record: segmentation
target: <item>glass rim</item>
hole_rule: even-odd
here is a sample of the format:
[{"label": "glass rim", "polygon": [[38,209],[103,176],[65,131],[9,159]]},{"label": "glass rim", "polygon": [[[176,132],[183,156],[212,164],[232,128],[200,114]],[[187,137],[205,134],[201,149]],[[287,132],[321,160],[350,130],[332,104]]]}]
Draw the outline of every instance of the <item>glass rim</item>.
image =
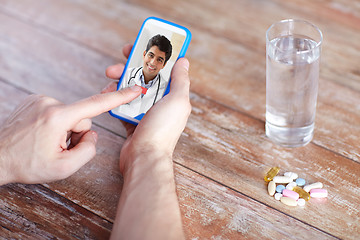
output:
[{"label": "glass rim", "polygon": [[304,53],[312,51],[315,49],[320,47],[323,41],[323,36],[322,32],[317,26],[310,22],[305,20],[295,19],[286,19],[278,22],[273,23],[267,30],[266,33],[266,42],[270,44],[274,47],[281,51],[285,51],[287,50],[283,50],[271,43],[270,39],[269,38],[269,31],[276,25],[289,22],[295,22],[304,23],[312,27],[319,33],[320,39],[313,48],[306,50],[299,51],[300,53]]}]

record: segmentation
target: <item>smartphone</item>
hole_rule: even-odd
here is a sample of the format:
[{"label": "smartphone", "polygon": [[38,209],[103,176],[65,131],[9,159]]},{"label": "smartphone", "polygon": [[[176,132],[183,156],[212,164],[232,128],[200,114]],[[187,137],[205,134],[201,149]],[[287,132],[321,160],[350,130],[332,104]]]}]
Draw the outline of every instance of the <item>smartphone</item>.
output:
[{"label": "smartphone", "polygon": [[133,124],[137,125],[149,109],[158,101],[170,91],[170,77],[171,71],[177,59],[185,56],[188,47],[191,40],[191,33],[187,28],[159,18],[153,17],[149,17],[143,23],[134,44],[117,87],[118,90],[136,85],[141,86],[142,90],[141,95],[129,103],[120,106],[110,111],[112,116]]}]

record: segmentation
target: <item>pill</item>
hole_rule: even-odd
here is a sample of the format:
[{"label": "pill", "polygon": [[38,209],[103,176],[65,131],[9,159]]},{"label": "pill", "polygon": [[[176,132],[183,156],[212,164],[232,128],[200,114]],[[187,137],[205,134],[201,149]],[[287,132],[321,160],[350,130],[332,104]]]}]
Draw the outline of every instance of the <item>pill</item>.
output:
[{"label": "pill", "polygon": [[306,202],[305,199],[301,198],[300,197],[297,201],[297,205],[300,206],[304,206]]},{"label": "pill", "polygon": [[275,176],[273,179],[274,182],[277,183],[288,183],[292,182],[292,179],[290,177],[284,176]]},{"label": "pill", "polygon": [[275,194],[276,186],[275,182],[274,181],[270,181],[268,185],[268,192],[270,196],[273,196]]},{"label": "pill", "polygon": [[276,188],[276,192],[281,193],[282,193],[282,192],[285,188],[285,186],[283,185],[278,185]]},{"label": "pill", "polygon": [[295,181],[298,186],[304,186],[305,184],[305,179],[301,178],[297,178],[296,181]]},{"label": "pill", "polygon": [[274,196],[274,197],[276,200],[280,200],[283,195],[280,193],[276,193]]},{"label": "pill", "polygon": [[310,196],[313,198],[326,198],[328,195],[328,193],[326,189],[311,189],[310,192]]},{"label": "pill", "polygon": [[272,167],[266,174],[264,178],[265,181],[268,182],[272,181],[275,176],[277,175],[280,170],[280,168],[278,167]]},{"label": "pill", "polygon": [[307,192],[308,192],[312,189],[316,188],[320,189],[318,188],[323,188],[323,184],[320,182],[315,182],[317,183],[313,183],[305,186],[302,188]]},{"label": "pill", "polygon": [[285,172],[284,175],[285,176],[292,178],[294,180],[298,178],[298,174],[293,172]]},{"label": "pill", "polygon": [[310,199],[310,194],[300,187],[296,186],[293,189],[293,191],[298,193],[300,198],[302,198],[307,201]]},{"label": "pill", "polygon": [[286,189],[291,190],[293,190],[294,187],[297,186],[296,182],[291,182],[287,184]]},{"label": "pill", "polygon": [[297,200],[299,199],[299,195],[298,193],[291,190],[285,189],[284,189],[282,193],[284,197],[288,197],[292,199]]},{"label": "pill", "polygon": [[291,206],[297,206],[297,201],[291,198],[287,197],[284,197],[284,196],[280,198],[280,201],[286,205]]}]

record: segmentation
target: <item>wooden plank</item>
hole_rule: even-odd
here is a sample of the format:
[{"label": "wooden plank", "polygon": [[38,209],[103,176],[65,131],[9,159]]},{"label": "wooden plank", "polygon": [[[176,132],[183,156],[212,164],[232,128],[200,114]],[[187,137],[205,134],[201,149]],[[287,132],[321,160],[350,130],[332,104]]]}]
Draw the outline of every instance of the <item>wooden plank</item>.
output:
[{"label": "wooden plank", "polygon": [[40,185],[9,184],[0,187],[0,223],[1,229],[0,234],[0,238],[11,239],[70,239],[109,239],[112,224],[96,215],[90,212],[68,200],[45,188]]},{"label": "wooden plank", "polygon": [[[248,197],[238,193],[226,187],[222,186],[180,166],[176,166],[176,182],[186,234],[188,239],[334,239],[336,238],[280,212],[268,206],[262,204]],[[292,211],[304,212],[308,209],[297,208]]]},{"label": "wooden plank", "polygon": [[[176,173],[177,189],[179,196],[181,209],[183,216],[186,234],[189,240],[200,236],[201,239],[219,237],[231,239],[242,237],[252,238],[257,237],[274,238],[290,236],[289,239],[297,239],[294,230],[301,232],[303,237],[314,239],[324,238],[332,239],[333,237],[286,215],[230,190],[179,166],[176,166]],[[0,218],[0,224],[2,228],[0,235],[6,238],[34,238],[39,239],[60,238],[65,239],[69,238],[108,239],[111,228],[111,223],[90,213],[77,205],[39,185],[31,185],[11,184],[0,188],[1,199]],[[107,203],[110,205],[114,202],[110,199]],[[69,188],[69,185],[63,186]]]},{"label": "wooden plank", "polygon": [[[145,12],[141,10],[136,6],[119,1],[114,2],[110,1],[81,1],[83,0],[56,2],[49,5],[47,1],[39,0],[33,1],[29,0],[25,0],[21,3],[17,3],[5,0],[0,7],[0,11],[5,14],[37,27],[45,31],[48,31],[61,38],[66,38],[71,41],[80,43],[84,47],[88,47],[100,53],[103,53],[116,59],[126,60],[122,55],[122,48],[124,44],[134,41],[141,24],[146,17],[134,19],[132,14],[140,14],[145,17]],[[66,14],[59,14],[59,12],[66,12]],[[48,16],[57,16],[50,18]],[[99,65],[100,68],[105,65]],[[135,30],[133,26],[137,26]],[[100,62],[98,64],[105,64]]]},{"label": "wooden plank", "polygon": [[[192,91],[259,119],[264,119],[265,109],[265,67],[263,51],[256,51],[239,37],[231,41],[204,32],[210,25],[204,20],[216,13],[215,5],[210,4],[207,11],[201,14],[200,20],[193,24],[197,27],[192,27],[194,37],[188,54],[191,61]],[[351,29],[339,27],[325,27],[331,37],[327,47],[323,49],[325,54],[331,54],[323,60],[325,67],[321,75],[314,143],[339,153],[356,161],[360,161],[360,146],[354,143],[360,141],[360,117],[359,104],[354,104],[360,100],[360,92],[349,89],[354,86],[347,84],[349,78],[359,82],[360,76],[344,76],[344,73],[354,73],[357,68],[356,64],[351,64],[352,59],[358,59],[358,45],[354,44],[360,36],[358,32],[351,33]],[[76,2],[77,5],[67,2],[45,9],[27,6],[25,0],[20,4],[10,0],[3,8],[6,13],[11,14],[19,18],[32,21],[57,33],[64,38],[70,38],[104,53],[121,56],[120,48],[115,50],[119,38],[124,42],[134,37],[142,20],[137,17],[150,15],[151,11],[136,8],[125,3],[111,4],[101,4],[97,2]],[[21,27],[21,23],[12,23],[16,26],[3,26],[8,35],[23,39],[25,35],[30,35],[55,49],[59,49],[57,53],[48,52],[39,54],[35,57],[39,59],[39,69],[30,69],[29,61],[24,61],[23,71],[22,75],[28,75],[31,79],[42,78],[47,78],[46,71],[42,71],[44,62],[53,59],[58,58],[60,62],[66,62],[73,58],[74,63],[66,66],[52,66],[51,70],[56,76],[68,73],[65,78],[56,78],[56,87],[43,81],[28,88],[35,92],[42,91],[59,99],[67,101],[95,93],[104,86],[106,81],[102,76],[107,65],[103,64],[99,68],[98,61],[110,63],[111,59],[105,56],[96,56],[90,51],[67,42],[62,45],[63,40],[51,36],[43,31],[35,30],[30,27],[25,28],[24,33],[12,33]],[[248,12],[237,21],[242,26],[237,34],[249,35],[254,41],[255,49],[263,49],[263,36],[258,32],[265,32],[265,26],[274,15],[268,16],[270,12],[291,11],[274,3],[268,3],[273,11],[261,12],[265,19],[259,18],[260,24],[264,31],[257,26],[248,33],[243,25],[247,22],[241,18],[250,17]],[[114,119],[104,115],[101,119],[102,125],[123,135],[124,131]],[[11,66],[6,66],[9,72],[2,70],[7,79],[15,79],[18,84],[31,85],[20,77],[16,68]],[[212,32],[219,32],[228,38],[229,33],[225,35],[226,26],[230,26],[235,24],[234,20],[226,20],[231,22],[227,23],[218,29],[215,23]],[[13,62],[21,57],[10,53],[17,50],[2,49],[4,53],[4,59]],[[74,66],[83,59],[88,59],[86,66],[82,65],[78,66],[78,72],[84,73],[84,77],[71,74],[75,71],[68,66]],[[262,11],[255,2],[249,3],[242,2],[243,6],[239,5],[239,9],[246,9]],[[69,16],[62,15],[57,18],[52,17],[56,9],[64,8],[63,12],[72,5]],[[69,28],[68,21],[75,21],[77,16],[82,16],[82,21],[78,23],[82,30],[78,32],[78,27]],[[109,44],[100,37],[102,30],[106,36],[115,35],[117,40]],[[60,88],[66,88],[71,83],[77,91],[66,93],[56,90]],[[174,18],[180,19],[181,15],[177,7],[169,12],[174,14]],[[336,49],[330,49],[340,44],[348,55],[344,55]],[[114,17],[116,12],[126,13],[126,20]],[[76,49],[67,56],[65,54],[57,55],[60,50],[63,54],[68,49]],[[27,53],[23,46],[17,45],[16,49],[22,49],[21,54]],[[184,3],[179,9],[186,9],[190,12],[190,7]],[[180,23],[192,25],[184,18]],[[98,24],[92,24],[96,15]],[[32,49],[36,49],[40,46],[31,45]],[[118,28],[127,28],[121,33]],[[94,63],[97,67],[88,69]],[[95,9],[101,9],[95,14]],[[234,78],[234,68],[237,71]],[[340,67],[338,62],[344,63]],[[336,59],[336,63],[332,60],[325,59]],[[332,112],[339,111],[338,115]],[[4,20],[10,22],[10,18]],[[336,134],[332,133],[335,128]],[[115,9],[110,7],[116,5]],[[85,90],[81,88],[87,86]],[[37,73],[35,77],[33,72]]]},{"label": "wooden plank", "polygon": [[258,1],[242,1],[232,0],[222,1],[220,5],[216,0],[209,1],[201,0],[194,2],[186,2],[178,0],[174,1],[159,1],[153,0],[149,1],[129,0],[127,2],[143,6],[168,18],[175,19],[186,23],[190,26],[199,28],[208,31],[217,36],[224,37],[249,48],[256,52],[258,52],[263,56],[258,60],[264,62],[265,50],[265,33],[268,27],[273,23],[283,19],[293,18],[300,19],[305,19],[316,24],[324,33],[324,40],[322,58],[322,74],[326,74],[327,79],[360,91],[359,72],[355,64],[351,64],[352,59],[356,62],[360,62],[360,54],[358,42],[360,41],[360,16],[356,1],[318,1],[304,4],[304,1],[268,1],[264,0]]},{"label": "wooden plank", "polygon": [[[269,167],[276,163],[287,168],[293,167],[300,172],[304,169],[309,171],[305,178],[312,180],[325,179],[325,183],[334,188],[331,200],[320,206],[326,212],[333,211],[324,223],[313,223],[322,229],[335,228],[330,232],[337,236],[352,238],[359,232],[358,210],[353,206],[358,205],[358,200],[352,201],[359,193],[357,178],[359,169],[355,163],[312,145],[300,149],[286,150],[277,147],[268,142],[263,135],[263,122],[248,118],[228,108],[193,94],[194,113],[190,120],[186,131],[177,150],[177,161],[228,185],[246,194],[250,192],[251,179],[257,187],[256,199],[264,198],[265,185],[257,178]],[[343,118],[336,119],[335,124],[330,123],[329,127],[324,128],[324,134],[328,137],[327,141],[331,142],[330,137],[334,137],[332,144],[337,145],[346,134],[337,126],[342,126],[347,132],[349,127],[355,127],[350,137],[356,142],[358,129],[354,124],[358,118],[357,108],[350,102],[359,99],[354,91],[346,91],[339,85],[326,81],[327,89],[326,94],[330,96],[337,88],[335,98],[328,102],[319,101],[319,105],[324,103],[327,116],[333,116],[332,109],[336,109],[340,113],[344,112],[348,122],[343,125],[338,123],[347,120]],[[227,53],[236,45],[230,41],[222,39],[212,39],[210,35],[202,33],[198,30],[200,40],[195,40],[196,52],[192,55],[195,63],[192,67],[195,76],[196,92],[203,93],[212,88],[203,83],[207,79],[223,79],[220,77],[230,77],[226,70],[236,69],[236,64],[232,64],[222,72],[216,72],[207,67],[210,60],[195,60],[202,56],[215,57],[206,51],[207,48],[199,46],[206,40],[207,46],[228,46]],[[234,107],[261,119],[261,109],[264,104],[253,100],[260,95],[255,90],[264,82],[259,78],[254,78],[256,72],[259,76],[261,67],[256,61],[261,56],[252,52],[256,57],[250,59],[248,64],[251,74],[247,72],[241,74],[241,79],[244,84],[244,90],[230,81],[225,89],[234,88],[241,96],[234,97]],[[42,36],[38,42],[50,44],[54,39],[54,46],[58,47],[63,43],[62,39],[57,39],[44,31],[36,31]],[[210,92],[208,97],[230,106],[231,101],[216,91]],[[348,231],[338,234],[342,229],[333,223],[323,228],[331,220],[338,221],[343,228],[347,222],[351,223]],[[358,151],[356,144],[345,150],[356,161]],[[19,40],[37,29],[23,24],[20,28],[27,30],[24,35],[19,35]],[[243,54],[251,54],[243,47],[237,46],[235,55],[240,59]],[[63,91],[53,93],[65,99],[67,95],[75,99],[74,93],[68,94]],[[318,205],[309,205],[310,213],[317,212]],[[248,79],[259,79],[258,83],[250,86]],[[5,77],[7,79],[16,79],[15,71]],[[343,207],[339,213],[345,213],[345,219],[338,219],[343,215],[333,212]],[[256,106],[248,110],[244,109],[248,103],[252,103]],[[339,136],[333,136],[332,132],[334,128],[339,129]],[[214,64],[225,62],[224,58],[216,60]],[[245,104],[237,103],[248,98],[249,102]],[[44,91],[54,91],[51,89],[44,87]],[[12,20],[8,16],[1,20]],[[255,64],[255,69],[251,69],[251,64]],[[305,161],[309,159],[313,161],[309,164]],[[29,45],[37,50],[36,45]],[[290,214],[290,210],[285,209],[284,211]],[[21,73],[25,75],[30,69]],[[44,77],[39,70],[40,78]],[[335,152],[343,153],[336,148]],[[283,206],[275,206],[282,210]],[[350,109],[342,108],[349,105]],[[88,54],[78,54],[83,57]],[[66,56],[62,59],[72,59]],[[344,165],[343,170],[338,166]],[[43,57],[40,53],[37,57]],[[95,64],[95,60],[89,64]],[[17,70],[14,66],[11,70]],[[339,104],[334,106],[332,102]],[[96,80],[90,79],[91,83]],[[345,101],[341,100],[346,96]],[[311,170],[316,169],[317,173]],[[35,69],[38,64],[34,64]],[[14,80],[13,84],[18,84]],[[245,189],[247,185],[250,189]],[[46,41],[42,42],[43,37]]]},{"label": "wooden plank", "polygon": [[[353,194],[359,191],[358,180],[352,178],[360,168],[349,164],[354,162],[339,158],[337,162],[332,159],[331,165],[326,164],[327,158],[331,153],[318,151],[306,148],[296,152],[288,151],[269,145],[256,127],[256,120],[246,119],[239,122],[239,126],[230,129],[227,121],[241,119],[241,116],[228,116],[228,112],[220,105],[216,106],[212,103],[203,103],[194,106],[199,115],[193,117],[214,121],[210,114],[218,115],[218,121],[222,121],[222,126],[219,122],[203,124],[205,126],[193,126],[197,121],[192,121],[183,135],[175,153],[175,160],[233,188],[267,205],[300,219],[304,222],[337,236],[345,236],[350,237],[359,232],[358,225],[359,220],[356,208],[360,200]],[[122,138],[98,128],[94,128],[99,132],[98,152],[96,157],[72,176],[62,181],[44,184],[49,188],[79,205],[112,222],[121,190],[122,182],[121,176],[117,170],[117,162],[119,154],[119,149],[123,142]],[[322,181],[329,190],[330,196],[327,202],[319,203],[312,201],[303,209],[292,209],[281,204],[266,194],[266,186],[262,180],[265,169],[272,164],[289,167],[288,170],[300,172],[304,169],[317,169],[317,173],[310,171],[301,175],[305,178],[312,181]],[[221,230],[206,226],[194,226],[194,222],[188,222],[185,226],[193,237],[200,232],[208,234],[228,234]],[[250,137],[254,141],[263,141],[262,146],[268,150],[267,156],[263,156],[261,152],[256,156],[256,147],[253,147],[246,142]],[[334,222],[348,225],[349,233],[341,227],[334,226]],[[316,162],[312,165],[305,161],[300,166],[299,162],[307,158],[311,158]],[[187,202],[179,201],[183,209],[188,209],[191,204]],[[191,205],[191,209],[197,209],[202,206],[196,201]],[[218,133],[229,128],[228,134],[225,138]],[[177,176],[182,172],[177,168],[176,174],[178,181],[185,182]],[[198,211],[212,218],[212,212]],[[5,86],[1,86],[5,93],[12,93]],[[201,192],[194,192],[193,196],[205,195]],[[330,175],[325,168],[329,165],[331,169]],[[229,119],[225,122],[220,112]],[[204,201],[205,205],[214,200],[210,199]],[[213,112],[203,109],[211,106]],[[223,199],[218,199],[219,203],[228,202]],[[189,213],[184,210],[183,214],[185,218]],[[342,168],[337,167],[340,161],[342,161]],[[280,157],[274,161],[273,156]],[[192,187],[189,184],[188,194]],[[12,96],[20,96],[13,92]],[[341,181],[340,187],[336,181]],[[192,98],[197,98],[193,93]],[[1,103],[6,106],[6,101]],[[223,221],[220,217],[219,224]],[[338,235],[340,231],[344,235]],[[215,193],[208,196],[215,196]]]},{"label": "wooden plank", "polygon": [[304,2],[300,0],[289,1],[285,3],[285,2],[277,0],[272,1],[285,5],[293,11],[297,10],[305,13],[302,14],[313,15],[314,17],[319,16],[316,18],[330,19],[334,22],[342,26],[345,26],[351,29],[360,30],[360,9],[359,5],[357,1],[340,0],[332,1],[322,0],[314,2],[306,2],[306,6],[304,9]]},{"label": "wooden plank", "polygon": [[[315,226],[340,238],[353,238],[360,235],[360,211],[357,207],[360,203],[359,195],[360,191],[360,164],[343,157],[338,154],[324,149],[313,144],[301,148],[291,149],[282,148],[271,143],[264,135],[263,122],[232,111],[219,104],[202,99],[192,93],[193,113],[175,152],[175,161],[222,183],[242,193],[299,219],[306,223]],[[277,165],[282,169],[282,173],[289,171],[296,172],[310,183],[321,181],[329,192],[329,196],[325,202],[319,202],[311,199],[305,211],[298,211],[283,205],[267,195],[267,188],[263,178],[269,168]]]}]

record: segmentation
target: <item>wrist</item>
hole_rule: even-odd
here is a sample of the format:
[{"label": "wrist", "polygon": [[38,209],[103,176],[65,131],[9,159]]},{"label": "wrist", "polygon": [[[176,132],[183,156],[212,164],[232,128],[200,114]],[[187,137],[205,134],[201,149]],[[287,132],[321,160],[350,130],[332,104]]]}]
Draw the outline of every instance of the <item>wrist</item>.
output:
[{"label": "wrist", "polygon": [[114,225],[113,236],[123,236],[119,238],[125,238],[124,235],[136,236],[132,230],[134,225],[139,226],[142,230],[140,234],[136,233],[138,239],[150,236],[155,239],[175,239],[175,236],[182,236],[181,214],[177,197],[174,176],[172,156],[162,151],[158,151],[152,147],[146,148],[142,146],[141,150],[137,149],[131,149],[129,145],[125,145],[121,153],[120,162],[126,160],[127,165],[123,171],[124,183],[121,195],[116,219]]},{"label": "wrist", "polygon": [[170,172],[173,172],[173,168],[172,153],[160,150],[156,147],[150,145],[144,146],[134,147],[134,145],[130,146],[126,146],[125,144],[120,156],[120,166],[121,172],[125,175],[129,170],[133,170],[142,171],[150,169],[163,169]]},{"label": "wrist", "polygon": [[138,155],[133,157],[132,160],[124,170],[124,177],[126,177],[127,173],[130,173],[131,175],[142,176],[145,174],[149,177],[162,178],[166,178],[173,179],[174,174],[173,171],[173,165],[172,158],[167,155],[163,155],[160,153],[147,153],[149,154]]},{"label": "wrist", "polygon": [[157,195],[152,197],[153,201],[158,201],[158,198],[165,198],[165,196],[169,196],[173,195],[176,196],[176,191],[172,158],[167,155],[163,155],[160,153],[156,153],[152,152],[147,154],[137,155],[132,159],[131,158],[132,162],[128,166],[123,173],[124,181],[124,189],[128,189],[127,191],[135,192],[140,189],[142,189],[140,195],[144,197],[146,195],[149,199],[153,194]]}]

